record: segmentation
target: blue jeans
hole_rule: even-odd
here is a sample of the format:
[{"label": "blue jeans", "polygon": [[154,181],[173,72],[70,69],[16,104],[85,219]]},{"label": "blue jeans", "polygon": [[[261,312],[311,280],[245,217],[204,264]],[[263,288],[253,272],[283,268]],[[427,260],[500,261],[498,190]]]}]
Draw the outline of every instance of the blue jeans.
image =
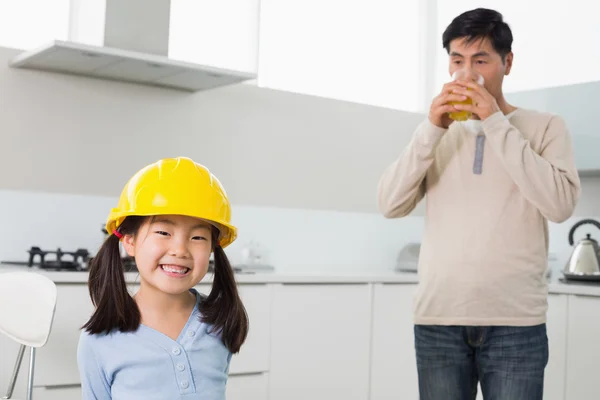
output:
[{"label": "blue jeans", "polygon": [[477,384],[480,383],[484,400],[543,400],[544,371],[548,361],[549,352],[546,324],[529,327],[510,327],[506,326],[476,327],[416,325],[414,329],[417,364],[419,383],[420,400],[476,400]]}]

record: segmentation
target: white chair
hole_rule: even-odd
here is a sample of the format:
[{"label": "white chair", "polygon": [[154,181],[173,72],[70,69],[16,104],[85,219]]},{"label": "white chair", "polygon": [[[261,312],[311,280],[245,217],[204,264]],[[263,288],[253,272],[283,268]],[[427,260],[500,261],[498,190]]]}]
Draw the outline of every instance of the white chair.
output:
[{"label": "white chair", "polygon": [[42,275],[29,272],[0,272],[0,333],[20,344],[16,362],[6,395],[0,399],[11,399],[14,389],[26,347],[30,347],[30,353],[29,372],[27,388],[27,400],[31,400],[34,374],[36,349],[45,346],[51,331],[56,307],[57,291],[54,282]]}]

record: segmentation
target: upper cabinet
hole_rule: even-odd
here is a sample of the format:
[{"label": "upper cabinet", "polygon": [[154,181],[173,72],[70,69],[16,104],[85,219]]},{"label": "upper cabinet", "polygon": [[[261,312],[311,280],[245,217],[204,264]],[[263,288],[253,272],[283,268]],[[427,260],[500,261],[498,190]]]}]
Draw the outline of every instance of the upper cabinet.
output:
[{"label": "upper cabinet", "polygon": [[600,147],[600,132],[597,127],[597,117],[600,112],[600,106],[597,101],[600,94],[600,81],[584,83],[512,93],[505,95],[508,101],[518,107],[528,108],[555,113],[564,118],[572,137],[577,168],[582,175],[595,175],[600,174],[600,158],[598,154]]},{"label": "upper cabinet", "polygon": [[421,88],[425,72],[421,67],[420,29],[422,9],[418,0],[393,1],[383,0],[331,0],[327,1],[311,0],[261,0],[258,82],[259,86],[346,101],[408,111],[420,111],[423,92]]}]

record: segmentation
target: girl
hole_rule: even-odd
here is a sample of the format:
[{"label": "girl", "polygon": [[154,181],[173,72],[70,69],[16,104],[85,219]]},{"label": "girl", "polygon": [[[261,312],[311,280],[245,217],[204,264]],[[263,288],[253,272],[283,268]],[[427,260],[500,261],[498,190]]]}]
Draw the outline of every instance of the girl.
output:
[{"label": "girl", "polygon": [[[142,169],[131,178],[123,190],[117,207],[111,210],[105,227],[110,234],[90,264],[89,291],[95,311],[83,328],[78,347],[78,362],[81,378],[83,399],[150,400],[194,399],[203,400],[224,400],[231,355],[239,351],[248,333],[248,318],[238,293],[232,269],[223,249],[236,239],[237,231],[230,223],[230,203],[219,181],[204,167],[187,158],[161,160]],[[120,253],[120,244],[135,261],[139,272],[141,286],[133,298],[128,292]],[[207,274],[210,254],[214,253],[214,281],[209,296],[200,295],[194,288]]]}]

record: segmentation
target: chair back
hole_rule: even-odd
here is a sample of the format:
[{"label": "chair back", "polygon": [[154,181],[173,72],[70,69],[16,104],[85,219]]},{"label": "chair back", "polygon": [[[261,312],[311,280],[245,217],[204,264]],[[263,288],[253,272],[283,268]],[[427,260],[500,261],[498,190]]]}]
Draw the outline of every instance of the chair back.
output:
[{"label": "chair back", "polygon": [[57,291],[55,283],[45,276],[30,272],[8,272],[0,273],[0,333],[23,345],[39,348],[45,345],[51,332],[57,300]]}]

